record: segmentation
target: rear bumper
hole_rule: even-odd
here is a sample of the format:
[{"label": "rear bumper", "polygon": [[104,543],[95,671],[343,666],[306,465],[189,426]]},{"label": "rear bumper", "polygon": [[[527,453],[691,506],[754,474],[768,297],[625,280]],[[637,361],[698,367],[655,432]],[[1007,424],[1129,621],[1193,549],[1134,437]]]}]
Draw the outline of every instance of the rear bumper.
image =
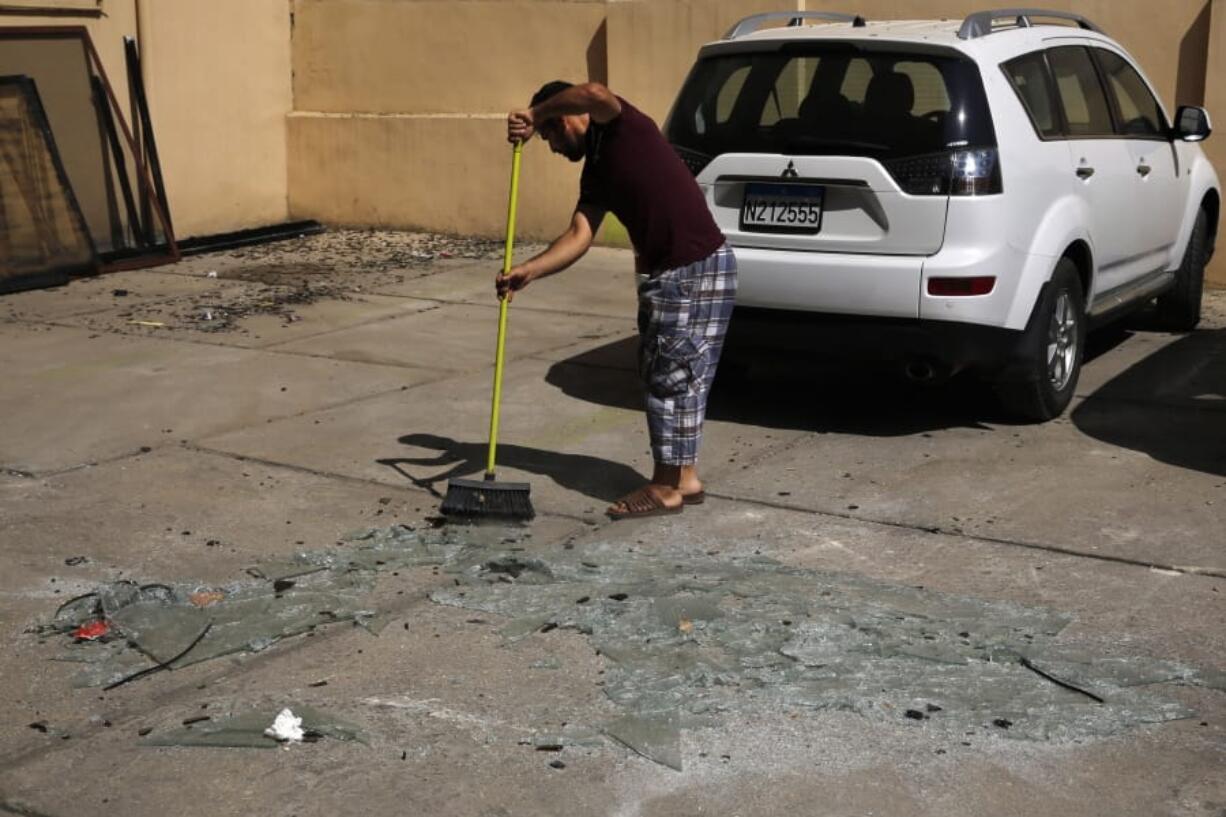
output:
[{"label": "rear bumper", "polygon": [[987,375],[1007,376],[1023,357],[1024,331],[950,321],[869,317],[736,306],[728,332],[728,349],[734,354],[751,358],[839,360],[854,360],[908,366],[928,366],[938,377],[969,369]]},{"label": "rear bumper", "polygon": [[[909,256],[789,251],[733,245],[738,267],[738,306],[882,318],[919,319],[942,323],[961,323],[1022,330],[1029,317],[1039,285],[1049,277],[1054,259],[1025,254],[984,230],[985,240],[978,242],[949,242],[933,256]],[[973,277],[987,275],[996,278],[993,290],[986,295],[950,297],[927,294],[927,280],[936,277]]]},{"label": "rear bumper", "polygon": [[738,304],[757,308],[806,310],[836,314],[868,315],[898,318],[918,318],[919,294],[925,257],[790,251],[739,246],[733,245],[738,268]]}]

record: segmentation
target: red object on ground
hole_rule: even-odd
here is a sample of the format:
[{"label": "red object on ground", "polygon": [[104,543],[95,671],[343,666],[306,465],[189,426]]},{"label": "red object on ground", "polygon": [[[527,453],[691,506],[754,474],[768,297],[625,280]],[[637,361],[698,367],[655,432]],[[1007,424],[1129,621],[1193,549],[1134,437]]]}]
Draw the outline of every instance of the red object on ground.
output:
[{"label": "red object on ground", "polygon": [[109,622],[103,619],[98,619],[79,626],[73,633],[74,638],[82,640],[95,640],[108,634],[111,628]]}]

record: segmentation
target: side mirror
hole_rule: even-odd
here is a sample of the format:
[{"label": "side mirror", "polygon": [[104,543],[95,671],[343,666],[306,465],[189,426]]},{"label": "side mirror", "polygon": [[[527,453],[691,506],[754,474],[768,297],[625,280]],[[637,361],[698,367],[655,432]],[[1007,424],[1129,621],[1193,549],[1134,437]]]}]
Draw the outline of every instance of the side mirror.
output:
[{"label": "side mirror", "polygon": [[1182,106],[1177,111],[1174,132],[1175,138],[1188,142],[1197,142],[1205,140],[1212,133],[1212,128],[1208,113],[1204,108],[1193,106]]}]

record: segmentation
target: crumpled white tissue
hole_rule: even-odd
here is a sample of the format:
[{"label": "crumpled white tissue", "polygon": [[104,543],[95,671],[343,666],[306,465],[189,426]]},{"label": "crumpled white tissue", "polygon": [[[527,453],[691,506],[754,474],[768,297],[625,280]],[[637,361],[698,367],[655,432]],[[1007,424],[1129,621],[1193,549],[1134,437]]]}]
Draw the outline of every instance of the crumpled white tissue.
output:
[{"label": "crumpled white tissue", "polygon": [[301,742],[305,736],[302,727],[302,718],[295,716],[289,708],[284,708],[276,717],[272,725],[263,731],[265,735],[283,742]]}]

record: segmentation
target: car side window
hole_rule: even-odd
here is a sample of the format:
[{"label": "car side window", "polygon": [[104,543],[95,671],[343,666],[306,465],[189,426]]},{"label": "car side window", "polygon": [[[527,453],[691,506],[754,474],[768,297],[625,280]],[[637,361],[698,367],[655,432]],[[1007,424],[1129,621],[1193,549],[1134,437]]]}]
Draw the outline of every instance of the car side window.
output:
[{"label": "car side window", "polygon": [[1079,46],[1065,46],[1052,49],[1048,52],[1048,59],[1058,91],[1068,133],[1072,137],[1109,137],[1115,134],[1106,96],[1094,65],[1087,49]]},{"label": "car side window", "polygon": [[1124,59],[1115,53],[1104,49],[1093,49],[1098,60],[1115,103],[1120,120],[1118,124],[1120,133],[1131,136],[1165,138],[1166,124],[1159,104],[1137,71]]},{"label": "car side window", "polygon": [[1056,101],[1053,96],[1046,60],[1042,52],[1035,52],[1014,59],[1004,64],[1002,68],[1026,110],[1037,133],[1043,138],[1059,138],[1062,134]]}]

